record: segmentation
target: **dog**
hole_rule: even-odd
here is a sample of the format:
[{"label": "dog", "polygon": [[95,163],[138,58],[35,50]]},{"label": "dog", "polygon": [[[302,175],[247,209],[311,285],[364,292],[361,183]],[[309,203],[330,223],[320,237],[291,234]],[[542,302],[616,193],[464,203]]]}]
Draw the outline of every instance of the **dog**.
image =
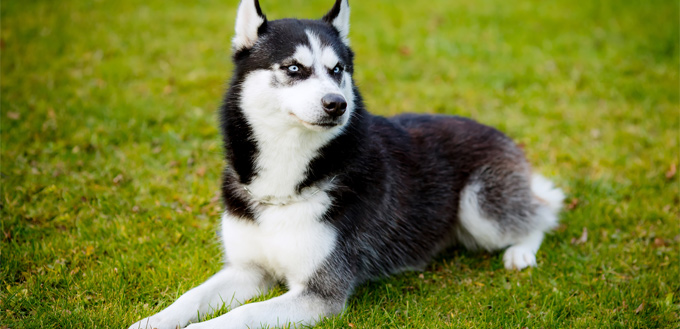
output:
[{"label": "dog", "polygon": [[[503,258],[505,268],[519,270],[536,264],[536,255],[545,233],[556,226],[564,194],[547,179],[533,172],[521,149],[503,133],[469,119],[454,116],[406,114],[388,118],[368,114],[353,80],[354,56],[348,41],[350,8],[347,0],[336,0],[329,12],[319,20],[284,19],[268,21],[257,0],[242,0],[237,11],[233,49],[234,72],[220,112],[220,122],[227,159],[221,189],[225,209],[221,222],[221,237],[224,249],[224,268],[204,283],[188,291],[166,309],[136,323],[129,328],[207,328],[236,329],[300,325],[312,326],[325,317],[340,314],[353,290],[365,281],[408,270],[421,269],[439,252],[452,245],[494,251],[506,249]],[[242,304],[280,282],[289,289],[283,295],[261,302]],[[209,321],[199,322],[199,317],[225,306],[232,310]]]}]

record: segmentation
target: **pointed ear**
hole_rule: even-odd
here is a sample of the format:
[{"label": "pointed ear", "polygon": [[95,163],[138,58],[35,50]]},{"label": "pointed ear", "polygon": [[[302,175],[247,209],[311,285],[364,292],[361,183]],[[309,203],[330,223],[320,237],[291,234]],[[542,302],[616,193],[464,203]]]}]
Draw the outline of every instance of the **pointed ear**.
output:
[{"label": "pointed ear", "polygon": [[343,42],[344,43],[349,46],[349,39],[348,39],[350,23],[349,19],[350,17],[350,11],[349,7],[348,0],[336,0],[335,4],[329,12],[323,17],[323,21],[324,21],[332,25],[338,31]]},{"label": "pointed ear", "polygon": [[232,41],[233,50],[239,50],[252,47],[258,39],[258,32],[262,27],[266,26],[266,17],[262,12],[258,0],[241,0],[238,10],[236,19],[235,30],[236,33]]}]

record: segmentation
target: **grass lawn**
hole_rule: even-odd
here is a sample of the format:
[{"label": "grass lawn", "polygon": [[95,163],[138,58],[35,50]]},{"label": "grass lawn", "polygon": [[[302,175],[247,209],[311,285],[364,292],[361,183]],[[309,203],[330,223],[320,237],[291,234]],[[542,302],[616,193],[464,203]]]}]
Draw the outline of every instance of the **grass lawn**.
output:
[{"label": "grass lawn", "polygon": [[[371,111],[385,116],[408,111],[459,114],[499,128],[520,142],[536,169],[557,182],[568,194],[561,226],[546,239],[538,255],[539,267],[517,273],[504,270],[500,255],[449,250],[423,272],[412,272],[362,285],[348,303],[346,314],[323,321],[319,328],[559,328],[680,328],[680,212],[678,160],[679,94],[679,10],[677,1],[459,0],[404,1],[400,0],[353,1],[351,40],[357,57],[355,78]],[[221,256],[216,234],[220,210],[218,190],[224,158],[215,114],[231,70],[230,47],[237,0],[163,1],[29,1],[5,0],[1,8],[1,72],[0,85],[1,173],[0,328],[122,328],[167,306],[180,295],[221,268]],[[290,16],[319,17],[331,7],[332,0],[260,0],[270,20]],[[284,292],[280,286],[270,296]]]}]

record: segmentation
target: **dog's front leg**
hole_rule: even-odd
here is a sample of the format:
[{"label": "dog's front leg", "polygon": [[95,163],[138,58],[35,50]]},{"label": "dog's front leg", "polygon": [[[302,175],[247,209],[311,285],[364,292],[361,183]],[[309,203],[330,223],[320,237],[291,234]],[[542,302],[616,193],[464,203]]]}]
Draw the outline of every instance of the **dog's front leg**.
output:
[{"label": "dog's front leg", "polygon": [[244,301],[268,290],[273,282],[263,271],[257,268],[246,268],[227,266],[205,282],[182,295],[178,300],[162,311],[154,315],[141,320],[129,327],[130,329],[143,328],[171,329],[183,328],[190,323],[198,320],[198,315],[205,315],[211,313],[225,305],[232,308],[241,305]]},{"label": "dog's front leg", "polygon": [[299,289],[294,289],[278,297],[265,301],[244,305],[233,310],[224,315],[208,321],[190,325],[187,329],[249,329],[282,327],[288,324],[296,324],[290,328],[303,325],[312,326],[327,316],[338,314],[342,311],[345,301],[345,297],[322,296],[309,290]]}]

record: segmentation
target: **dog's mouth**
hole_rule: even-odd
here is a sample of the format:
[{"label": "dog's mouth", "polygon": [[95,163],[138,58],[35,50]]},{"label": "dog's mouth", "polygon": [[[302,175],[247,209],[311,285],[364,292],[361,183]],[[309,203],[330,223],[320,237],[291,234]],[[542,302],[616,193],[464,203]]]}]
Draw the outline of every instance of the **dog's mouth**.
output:
[{"label": "dog's mouth", "polygon": [[298,116],[291,112],[289,112],[289,115],[296,119],[296,120],[304,125],[304,126],[313,130],[327,130],[335,127],[341,125],[341,120],[336,119],[334,120],[325,120],[314,122],[310,122],[300,119]]}]

